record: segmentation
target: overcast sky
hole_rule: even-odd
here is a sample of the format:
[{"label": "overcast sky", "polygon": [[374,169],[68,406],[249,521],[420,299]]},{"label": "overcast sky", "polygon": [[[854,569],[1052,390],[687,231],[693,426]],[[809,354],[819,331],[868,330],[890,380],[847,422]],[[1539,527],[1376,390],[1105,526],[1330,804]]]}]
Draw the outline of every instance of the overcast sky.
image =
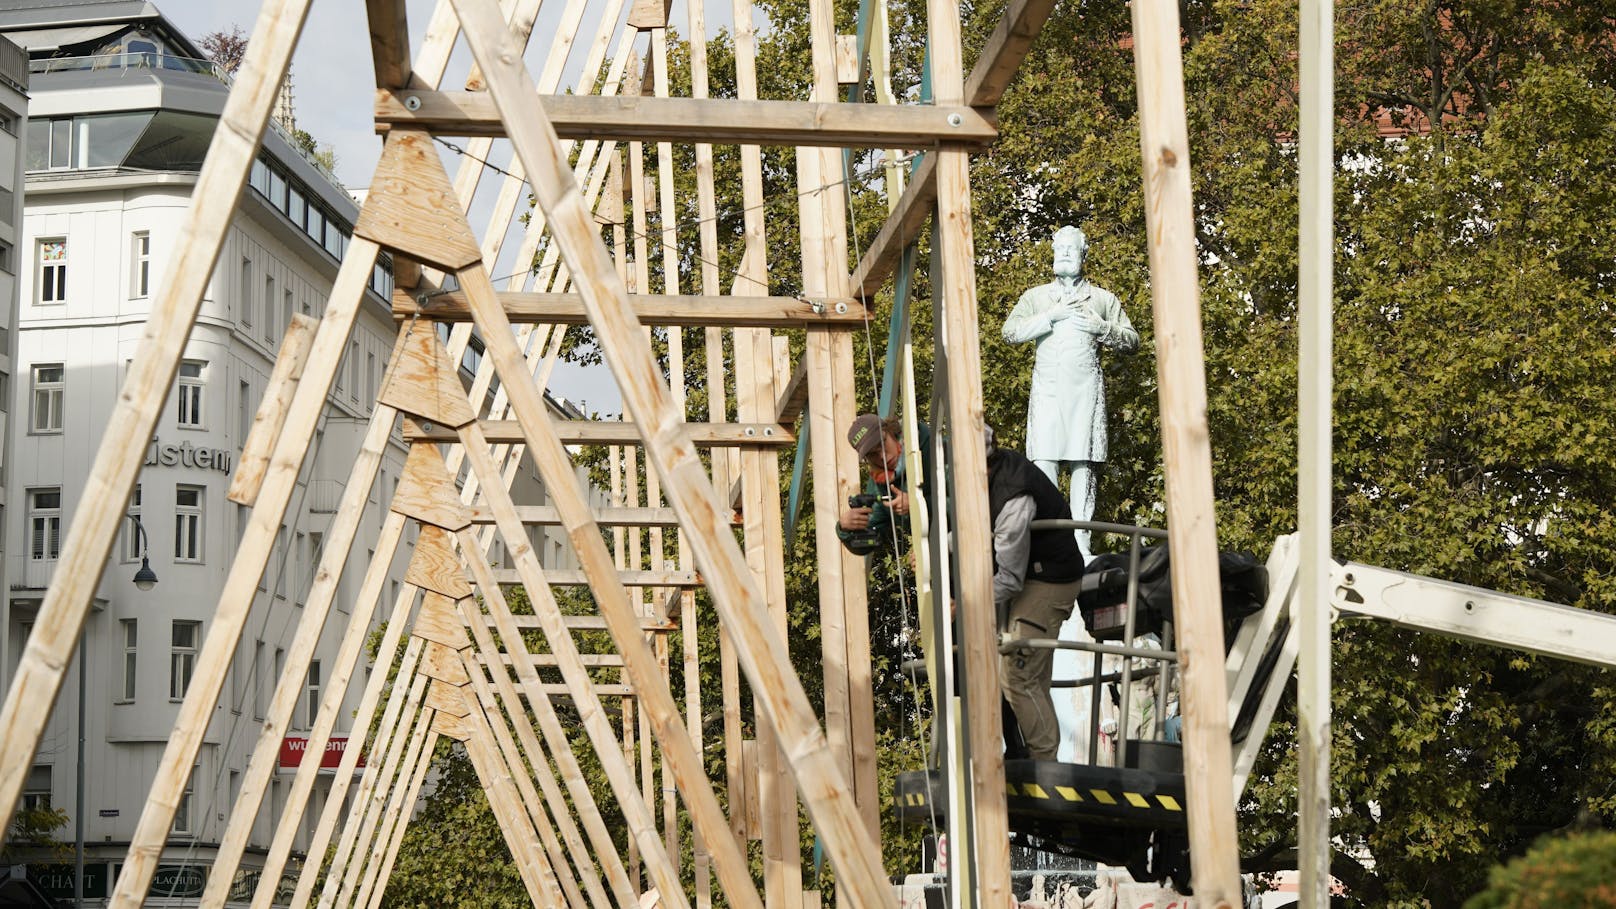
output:
[{"label": "overcast sky", "polygon": [[[318,0],[312,4],[292,66],[293,92],[297,125],[337,154],[337,177],[351,190],[368,187],[382,146],[373,128],[374,78],[364,4],[361,0]],[[260,4],[243,0],[153,0],[167,18],[194,41],[213,31],[229,31],[234,25],[250,35]],[[603,415],[614,415],[621,409],[620,395],[609,373],[602,367],[586,370],[559,363],[550,383],[552,391]],[[406,0],[413,55],[435,8],[436,0]],[[502,176],[486,174],[472,208],[472,229],[481,232],[486,224],[488,204]],[[469,68],[471,58],[462,41],[450,62],[444,86],[460,87]],[[546,21],[558,17],[559,2],[543,3],[536,35],[548,35],[556,29]],[[588,38],[578,40],[566,79],[575,81]],[[599,24],[587,12],[578,34],[592,37]],[[451,176],[461,163],[453,152],[442,149]],[[509,159],[510,150],[497,148],[490,158],[499,165]],[[540,41],[536,40],[528,64],[536,72]],[[496,279],[510,273],[510,266],[502,262],[496,268]],[[728,3],[713,4],[727,10]]]}]

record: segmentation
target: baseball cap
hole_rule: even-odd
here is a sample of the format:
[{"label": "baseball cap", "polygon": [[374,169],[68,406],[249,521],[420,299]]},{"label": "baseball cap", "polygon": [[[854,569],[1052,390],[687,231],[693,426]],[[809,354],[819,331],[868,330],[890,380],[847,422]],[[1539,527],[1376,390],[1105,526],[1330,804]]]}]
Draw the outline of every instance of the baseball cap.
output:
[{"label": "baseball cap", "polygon": [[861,458],[867,457],[882,441],[882,419],[875,413],[865,413],[857,417],[851,425],[848,434],[848,442]]}]

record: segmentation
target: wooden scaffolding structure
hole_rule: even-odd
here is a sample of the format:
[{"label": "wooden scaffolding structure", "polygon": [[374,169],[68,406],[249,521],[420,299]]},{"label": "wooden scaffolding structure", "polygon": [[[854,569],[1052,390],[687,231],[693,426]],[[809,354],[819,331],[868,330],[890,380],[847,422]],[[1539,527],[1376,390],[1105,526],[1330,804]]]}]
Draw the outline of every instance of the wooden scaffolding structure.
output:
[{"label": "wooden scaffolding structure", "polygon": [[[230,493],[252,512],[111,903],[133,909],[145,895],[378,255],[395,261],[397,342],[201,903],[224,905],[345,565],[389,435],[402,419],[409,457],[352,611],[251,903],[259,909],[275,898],[329,738],[373,624],[386,626],[352,724],[356,745],[345,752],[297,879],[292,906],[378,906],[437,742],[458,740],[476,769],[535,906],[637,906],[652,888],[666,907],[711,906],[715,882],[730,906],[794,909],[818,904],[800,868],[799,804],[824,844],[846,905],[879,906],[892,900],[881,848],[863,563],[836,543],[831,517],[858,485],[858,463],[841,438],[855,411],[853,337],[908,246],[931,224],[934,295],[952,447],[953,554],[959,603],[992,602],[987,506],[985,476],[968,157],[995,137],[992,110],[1053,6],[1053,0],[1012,0],[967,74],[956,3],[927,3],[930,103],[895,106],[885,85],[885,13],[866,1],[857,36],[838,38],[832,0],[809,0],[813,94],[798,101],[759,100],[751,0],[732,0],[737,98],[710,99],[702,0],[687,0],[692,95],[670,96],[667,2],[567,0],[536,77],[523,61],[540,10],[538,0],[441,0],[412,60],[403,0],[368,0],[382,156],[323,318],[293,320]],[[1238,902],[1210,484],[1176,3],[1134,0],[1175,586],[1179,590],[1191,827],[1199,897],[1210,907]],[[134,481],[311,0],[266,0],[194,195],[191,217],[91,473],[81,506],[0,719],[0,803],[9,818],[74,648]],[[969,822],[954,849],[973,873],[962,904],[1001,907],[1010,902],[993,615],[961,609]],[[778,449],[804,435],[811,449],[818,540],[825,707],[818,717],[788,658]],[[541,397],[567,324],[590,324],[623,395],[626,423],[555,422]],[[857,262],[850,261],[843,148],[923,151],[905,181],[889,167],[889,219]],[[661,217],[662,281],[653,288],[647,211],[676,211],[673,144],[694,145],[700,263],[698,287],[681,288],[676,218]],[[695,587],[707,588],[721,623],[723,795],[705,770]],[[796,146],[801,263],[770,258],[760,147]],[[720,275],[713,144],[739,146],[744,230],[732,287]],[[618,804],[596,804],[551,699],[569,699]],[[467,215],[496,138],[515,149],[481,240]],[[590,503],[566,445],[610,445],[611,504]],[[583,570],[547,573],[527,539],[532,523],[564,527]],[[687,420],[683,331],[707,348],[708,422]],[[514,260],[535,265],[500,290],[489,275],[526,193],[537,199]],[[538,467],[553,504],[519,508],[508,491],[513,468],[524,455]],[[387,570],[411,525],[419,529],[402,591],[384,606]],[[563,615],[551,585],[589,584],[599,615]],[[451,51],[462,37],[476,63],[462,90],[442,87]],[[487,348],[469,394],[457,371],[474,328]],[[801,297],[768,297],[769,270],[800,268]],[[445,172],[434,137],[470,137],[457,175]],[[580,654],[577,630],[609,630],[616,654]],[[795,364],[776,330],[806,329],[806,351]],[[757,740],[742,741],[742,680],[756,712]],[[503,593],[513,583],[525,587],[534,613],[514,615]],[[602,817],[620,809],[630,837],[621,854]],[[647,326],[666,327],[666,372],[658,365]],[[573,95],[561,83],[572,51],[584,53]],[[497,538],[516,568],[497,572],[486,555]],[[747,859],[751,840],[762,841],[761,887]],[[683,660],[684,691],[669,688],[673,661]],[[695,854],[689,877],[678,861],[687,836]],[[618,682],[595,681],[600,666],[620,668]],[[881,105],[859,103],[870,78]],[[657,181],[645,180],[653,143]]]}]

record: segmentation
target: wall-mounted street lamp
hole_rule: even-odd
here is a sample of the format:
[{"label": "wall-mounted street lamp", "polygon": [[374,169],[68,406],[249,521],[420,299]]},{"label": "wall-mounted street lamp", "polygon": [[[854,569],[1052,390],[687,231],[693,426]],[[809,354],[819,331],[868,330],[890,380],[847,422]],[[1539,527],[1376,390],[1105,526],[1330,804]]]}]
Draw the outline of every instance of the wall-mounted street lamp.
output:
[{"label": "wall-mounted street lamp", "polygon": [[133,579],[135,586],[142,591],[149,591],[157,584],[158,578],[149,565],[149,548],[147,535],[138,516],[130,514],[126,516],[133,522],[138,534],[139,548],[142,564]]},{"label": "wall-mounted street lamp", "polygon": [[[88,634],[87,628],[79,637],[78,727],[75,826],[75,861],[74,906],[82,909],[84,901],[84,876],[85,740],[87,641]],[[154,588],[159,579],[149,564],[149,540],[137,515],[125,514],[133,522],[137,532],[142,565],[133,578],[133,582],[140,591],[148,591]]]}]

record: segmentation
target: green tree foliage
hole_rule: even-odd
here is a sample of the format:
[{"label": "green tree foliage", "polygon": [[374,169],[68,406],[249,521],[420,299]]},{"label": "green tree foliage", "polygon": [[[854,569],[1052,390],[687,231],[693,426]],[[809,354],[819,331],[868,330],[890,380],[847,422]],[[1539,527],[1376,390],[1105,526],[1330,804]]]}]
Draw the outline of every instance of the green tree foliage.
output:
[{"label": "green tree foliage", "polygon": [[1579,833],[1564,837],[1545,839],[1521,857],[1491,871],[1487,888],[1465,903],[1465,909],[1547,909],[1551,907],[1616,907],[1616,833],[1605,831],[1596,833]]}]

